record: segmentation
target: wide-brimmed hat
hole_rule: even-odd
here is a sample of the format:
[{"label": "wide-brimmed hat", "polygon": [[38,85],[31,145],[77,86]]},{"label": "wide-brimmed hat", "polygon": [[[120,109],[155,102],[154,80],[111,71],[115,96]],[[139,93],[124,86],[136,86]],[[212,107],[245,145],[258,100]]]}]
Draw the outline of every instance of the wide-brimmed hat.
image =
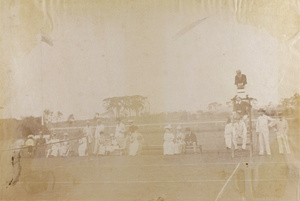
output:
[{"label": "wide-brimmed hat", "polygon": [[172,128],[171,125],[168,125],[163,128],[167,129],[171,129]]},{"label": "wide-brimmed hat", "polygon": [[34,136],[32,135],[28,135],[28,138],[34,138]]},{"label": "wide-brimmed hat", "polygon": [[179,130],[183,129],[182,128],[179,124],[176,129]]},{"label": "wide-brimmed hat", "polygon": [[264,112],[266,111],[262,108],[261,108],[257,111],[260,112]]},{"label": "wide-brimmed hat", "polygon": [[62,135],[67,136],[68,136],[68,133],[65,133]]}]

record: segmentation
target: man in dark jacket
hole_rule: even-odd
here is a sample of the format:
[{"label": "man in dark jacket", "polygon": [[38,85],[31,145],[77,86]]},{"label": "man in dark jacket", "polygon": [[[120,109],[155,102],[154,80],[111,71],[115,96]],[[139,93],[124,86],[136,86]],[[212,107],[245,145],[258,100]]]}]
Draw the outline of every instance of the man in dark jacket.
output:
[{"label": "man in dark jacket", "polygon": [[240,115],[242,119],[245,115],[248,115],[248,111],[251,109],[251,105],[249,103],[242,101],[242,100],[238,95],[235,99],[234,105],[233,107],[233,111]]},{"label": "man in dark jacket", "polygon": [[246,75],[242,74],[241,75],[241,70],[237,70],[236,73],[237,73],[235,77],[235,84],[237,87],[237,89],[244,89],[246,84],[247,84],[247,80]]},{"label": "man in dark jacket", "polygon": [[191,132],[190,128],[186,128],[185,131],[185,138],[186,146],[193,146],[193,150],[195,154],[196,153],[197,139],[195,134]]}]

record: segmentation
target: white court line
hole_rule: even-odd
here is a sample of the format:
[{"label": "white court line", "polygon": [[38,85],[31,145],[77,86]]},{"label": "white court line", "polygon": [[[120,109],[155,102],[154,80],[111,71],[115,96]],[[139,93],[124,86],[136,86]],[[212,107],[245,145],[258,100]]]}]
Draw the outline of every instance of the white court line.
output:
[{"label": "white court line", "polygon": [[217,201],[222,194],[225,188],[231,179],[232,177],[239,167],[241,162],[236,166],[236,167],[234,171],[233,172],[224,185],[218,195],[215,201]]},{"label": "white court line", "polygon": [[[226,181],[224,179],[222,180],[214,179],[216,180],[208,179],[204,179],[202,180],[185,180],[167,181],[160,181],[156,180],[152,181],[147,180],[137,181],[104,181],[98,182],[100,181],[95,182],[87,181],[86,182],[80,181],[80,184],[126,184],[145,183],[194,183],[213,182],[222,182]],[[259,180],[261,179],[257,180],[235,180],[238,181],[259,181],[263,182],[278,181],[286,181],[286,180],[266,179]],[[68,184],[73,183],[73,181],[69,182],[64,182],[66,181],[57,182],[57,181],[54,183],[63,184]],[[20,183],[53,183],[51,182],[17,182]],[[296,179],[292,180],[288,180],[289,181],[295,181]]]}]

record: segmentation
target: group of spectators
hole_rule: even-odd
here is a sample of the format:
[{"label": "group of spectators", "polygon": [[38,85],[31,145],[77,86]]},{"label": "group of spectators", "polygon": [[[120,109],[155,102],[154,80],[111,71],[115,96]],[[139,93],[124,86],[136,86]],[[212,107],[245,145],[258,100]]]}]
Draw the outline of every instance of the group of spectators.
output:
[{"label": "group of spectators", "polygon": [[172,128],[169,124],[165,128],[164,140],[163,149],[163,154],[166,155],[182,154],[186,152],[186,146],[192,146],[194,151],[192,152],[197,153],[196,146],[197,148],[197,139],[195,134],[191,132],[190,128],[186,128],[184,134],[182,131],[181,125],[177,126],[176,130],[175,135],[171,132]]},{"label": "group of spectators", "polygon": [[25,148],[26,148],[27,151],[25,152],[28,157],[35,157],[39,158],[44,157],[59,157],[57,156],[65,157],[69,155],[70,149],[70,144],[68,140],[68,134],[64,132],[63,139],[60,140],[54,132],[49,138],[45,138],[45,137],[41,131],[38,136],[30,135],[29,134],[26,140],[20,139],[19,139],[14,143],[14,147],[21,150]]},{"label": "group of spectators", "polygon": [[122,119],[117,119],[115,133],[111,133],[108,137],[104,132],[105,131],[105,127],[100,120],[97,121],[97,125],[94,133],[89,121],[86,126],[83,130],[83,137],[79,140],[79,144],[78,151],[79,156],[105,155],[109,155],[116,150],[119,151],[120,155],[132,155],[130,156],[140,155],[142,150],[142,146],[144,142],[144,138],[138,131],[138,127],[134,125],[133,119],[128,121],[129,125],[127,131],[125,124],[120,120]]}]

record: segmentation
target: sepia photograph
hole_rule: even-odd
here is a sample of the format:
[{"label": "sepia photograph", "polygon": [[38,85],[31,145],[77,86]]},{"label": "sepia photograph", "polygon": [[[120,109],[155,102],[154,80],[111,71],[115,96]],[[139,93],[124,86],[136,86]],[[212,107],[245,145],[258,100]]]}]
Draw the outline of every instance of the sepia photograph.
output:
[{"label": "sepia photograph", "polygon": [[35,200],[166,201],[300,201],[300,0],[0,0],[0,190],[0,200]]}]

